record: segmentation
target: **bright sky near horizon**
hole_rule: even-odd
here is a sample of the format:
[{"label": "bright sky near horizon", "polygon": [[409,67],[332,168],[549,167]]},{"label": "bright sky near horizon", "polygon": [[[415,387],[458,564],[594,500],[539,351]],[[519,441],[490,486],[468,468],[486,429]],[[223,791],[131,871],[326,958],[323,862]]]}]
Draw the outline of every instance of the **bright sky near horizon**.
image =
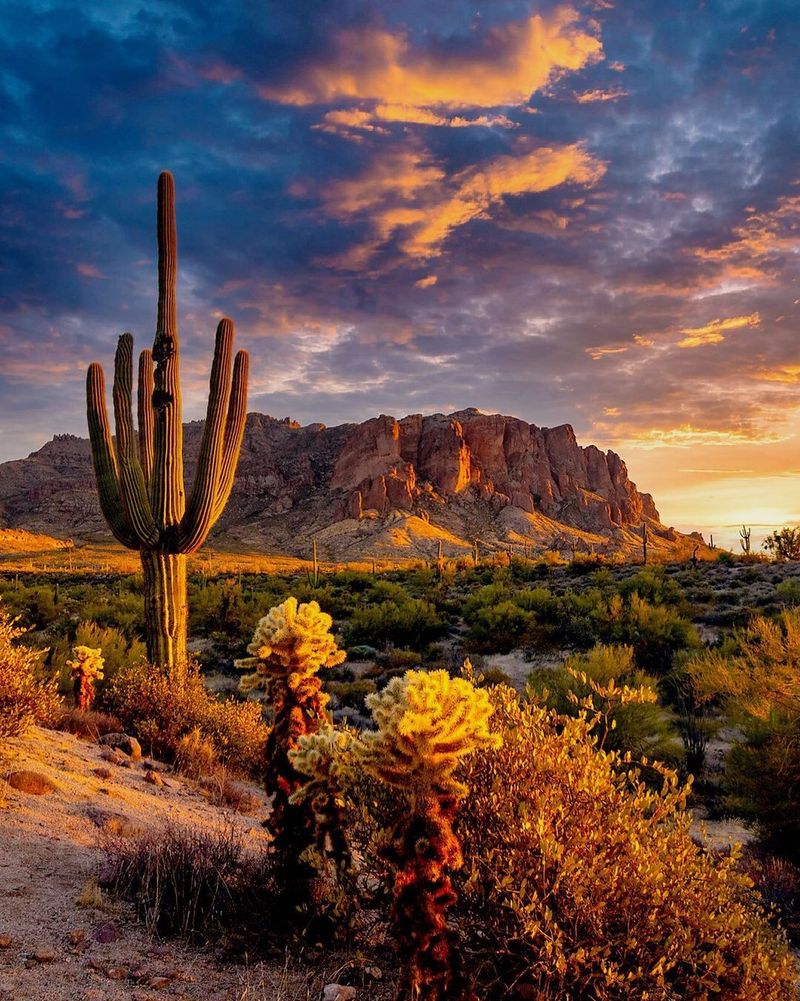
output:
[{"label": "bright sky near horizon", "polygon": [[640,488],[652,492],[665,522],[682,528],[780,525],[800,520],[798,497],[800,381],[800,17],[795,0],[590,0],[580,3],[347,0],[231,0],[223,14],[199,0],[10,0],[0,13],[0,202],[0,461],[25,455],[57,432],[85,433],[82,378],[90,360],[111,361],[117,333],[130,328],[142,347],[151,340],[155,307],[154,202],[158,170],[174,171],[178,199],[186,418],[201,417],[215,320],[229,314],[252,357],[251,410],[331,424],[388,413],[447,411],[469,406],[510,413],[543,426],[572,423],[580,441],[618,450]]}]

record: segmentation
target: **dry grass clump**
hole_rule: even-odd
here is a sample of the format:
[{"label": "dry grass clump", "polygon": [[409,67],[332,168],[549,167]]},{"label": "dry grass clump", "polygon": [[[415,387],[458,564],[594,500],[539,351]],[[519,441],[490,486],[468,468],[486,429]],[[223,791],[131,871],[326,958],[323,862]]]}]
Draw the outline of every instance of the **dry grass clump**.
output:
[{"label": "dry grass clump", "polygon": [[[201,769],[201,757],[210,756],[210,746],[220,762],[255,776],[262,772],[269,729],[263,720],[261,704],[220,699],[207,690],[197,667],[192,667],[183,678],[171,677],[159,669],[143,664],[134,664],[121,669],[102,694],[105,707],[120,719],[126,732],[134,734],[145,744],[153,755],[167,761],[175,761],[180,749],[186,767]],[[190,764],[192,747],[195,753],[195,765]]]},{"label": "dry grass clump", "polygon": [[49,777],[41,773],[27,769],[9,771],[4,777],[7,784],[15,790],[31,795],[46,795],[57,791],[58,787]]},{"label": "dry grass clump", "polygon": [[101,736],[110,733],[120,733],[123,729],[122,722],[113,715],[95,710],[86,710],[74,708],[59,716],[54,722],[55,729],[73,734],[84,739],[97,741]]},{"label": "dry grass clump", "polygon": [[43,680],[39,675],[41,667],[41,653],[17,642],[27,631],[16,625],[16,621],[0,606],[0,738],[20,735],[35,723],[46,724],[52,721],[60,707],[55,680]]},{"label": "dry grass clump", "polygon": [[179,935],[198,942],[209,942],[222,932],[234,929],[241,934],[249,927],[255,935],[268,920],[270,896],[275,896],[267,858],[256,859],[246,854],[241,837],[232,826],[224,826],[213,832],[175,826],[169,826],[133,839],[108,839],[106,846],[108,866],[103,882],[116,893],[134,902],[139,919],[153,932],[163,935]]}]

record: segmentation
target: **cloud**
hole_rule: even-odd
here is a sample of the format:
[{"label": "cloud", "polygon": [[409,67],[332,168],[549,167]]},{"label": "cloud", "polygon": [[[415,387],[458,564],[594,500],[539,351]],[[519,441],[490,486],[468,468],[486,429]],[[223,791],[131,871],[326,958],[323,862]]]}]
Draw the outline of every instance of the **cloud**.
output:
[{"label": "cloud", "polygon": [[776,208],[765,212],[757,212],[752,208],[744,223],[733,229],[735,238],[726,242],[715,248],[697,248],[694,252],[701,260],[727,264],[731,273],[757,281],[768,281],[777,277],[781,258],[787,255],[797,254],[800,249],[800,195],[786,195],[778,198]]},{"label": "cloud", "polygon": [[453,231],[477,219],[488,219],[509,198],[548,191],[568,183],[592,186],[604,175],[605,166],[587,153],[582,146],[576,144],[557,147],[543,147],[515,155],[501,156],[482,164],[467,168],[448,178],[427,154],[406,152],[377,157],[363,174],[355,178],[332,183],[322,197],[326,210],[335,217],[364,216],[370,224],[372,237],[338,258],[339,265],[346,267],[361,266],[391,238],[396,238],[402,255],[415,260],[425,260],[441,254],[444,243]]},{"label": "cloud", "polygon": [[575,94],[575,99],[579,104],[583,104],[613,101],[620,99],[618,98],[629,96],[623,87],[615,87],[608,89],[597,88]]},{"label": "cloud", "polygon": [[410,117],[393,119],[419,121],[419,109],[491,108],[526,104],[532,94],[566,71],[575,71],[602,58],[602,44],[594,32],[581,25],[577,10],[564,5],[547,14],[536,14],[527,19],[494,26],[460,44],[415,47],[405,32],[372,27],[355,27],[334,32],[327,55],[310,57],[291,68],[283,81],[263,84],[257,90],[262,99],[290,105],[326,104],[345,99],[377,102]]},{"label": "cloud", "polygon": [[680,348],[692,348],[719,343],[725,340],[724,331],[759,326],[761,319],[759,312],[748,315],[716,319],[703,326],[682,328],[681,333],[686,336],[676,344]]}]

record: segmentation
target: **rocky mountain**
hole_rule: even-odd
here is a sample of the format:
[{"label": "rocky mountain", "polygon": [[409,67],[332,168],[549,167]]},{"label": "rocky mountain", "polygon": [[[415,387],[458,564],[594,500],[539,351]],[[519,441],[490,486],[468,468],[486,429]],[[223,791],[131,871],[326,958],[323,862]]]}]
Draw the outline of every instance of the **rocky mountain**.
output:
[{"label": "rocky mountain", "polygon": [[[551,547],[581,551],[638,551],[642,524],[648,523],[653,551],[687,546],[686,538],[661,525],[653,499],[630,482],[625,464],[616,453],[578,444],[570,425],[543,429],[516,418],[467,409],[448,415],[412,415],[399,420],[385,414],[362,423],[328,428],[321,424],[303,425],[254,413],[249,415],[233,495],[212,539],[215,545],[306,555],[312,536],[317,538],[322,556],[338,559],[372,555],[430,555],[441,542],[448,556],[470,551],[475,539],[486,552],[511,543],[536,550]],[[69,435],[58,435],[27,458],[0,464],[0,525],[88,541],[110,538],[98,507],[88,440]],[[203,422],[185,424],[187,479],[192,475]]]}]

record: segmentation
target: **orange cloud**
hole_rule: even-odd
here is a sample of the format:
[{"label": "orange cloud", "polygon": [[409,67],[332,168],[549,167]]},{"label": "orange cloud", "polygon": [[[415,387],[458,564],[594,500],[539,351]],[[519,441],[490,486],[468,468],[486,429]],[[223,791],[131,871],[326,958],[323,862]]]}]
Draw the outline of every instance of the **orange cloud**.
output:
[{"label": "orange cloud", "polygon": [[761,369],[753,373],[753,378],[757,380],[795,385],[800,381],[800,365],[785,365],[772,369]]},{"label": "orange cloud", "polygon": [[759,213],[752,211],[742,225],[734,229],[735,239],[714,249],[700,248],[695,251],[696,256],[703,260],[728,263],[741,276],[757,281],[769,281],[774,275],[775,258],[784,253],[796,253],[800,248],[800,195],[779,197],[775,210]]},{"label": "orange cloud", "polygon": [[606,356],[628,352],[628,346],[598,346],[596,347],[589,347],[585,349],[585,353],[589,355],[594,360],[599,360]]},{"label": "orange cloud", "polygon": [[565,71],[574,71],[603,57],[600,39],[580,25],[578,11],[566,5],[546,14],[491,28],[474,45],[452,52],[413,48],[406,34],[375,28],[360,28],[341,31],[332,36],[329,56],[307,60],[287,82],[262,86],[258,91],[262,98],[292,105],[309,105],[345,99],[373,101],[404,108],[486,108],[525,104],[532,94]]},{"label": "orange cloud", "polygon": [[502,156],[483,164],[468,168],[449,178],[427,157],[417,152],[393,153],[377,158],[366,172],[358,177],[332,183],[324,193],[323,200],[328,213],[339,218],[362,215],[370,220],[373,232],[370,239],[337,259],[338,267],[361,267],[392,235],[399,234],[401,251],[408,257],[423,260],[440,255],[443,244],[452,231],[477,218],[486,218],[509,197],[548,190],[568,182],[589,185],[596,183],[605,173],[605,165],[594,159],[578,144],[559,147],[543,147],[523,154]]},{"label": "orange cloud", "polygon": [[414,283],[415,287],[421,288],[425,288],[430,287],[436,284],[438,279],[436,275],[430,275],[419,279]]},{"label": "orange cloud", "polygon": [[757,312],[750,315],[716,319],[705,325],[700,327],[682,329],[680,333],[687,335],[676,344],[680,348],[691,348],[714,344],[724,341],[725,337],[723,331],[742,328],[747,326],[754,327],[759,325],[761,321],[760,314]]},{"label": "orange cloud", "polygon": [[612,101],[629,95],[622,87],[616,87],[608,90],[596,89],[575,94],[575,100],[580,104]]},{"label": "orange cloud", "polygon": [[82,276],[95,279],[100,279],[105,277],[101,271],[94,265],[89,263],[78,263],[76,266],[76,271]]}]

